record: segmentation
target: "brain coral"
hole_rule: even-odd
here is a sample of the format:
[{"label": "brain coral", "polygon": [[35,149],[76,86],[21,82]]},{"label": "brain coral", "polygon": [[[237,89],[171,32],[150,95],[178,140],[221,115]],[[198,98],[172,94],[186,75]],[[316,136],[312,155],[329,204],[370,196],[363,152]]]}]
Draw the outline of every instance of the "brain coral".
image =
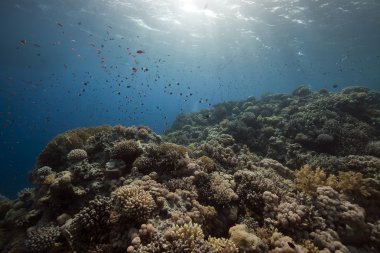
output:
[{"label": "brain coral", "polygon": [[146,191],[142,188],[138,186],[131,186],[128,185],[117,188],[112,194],[112,198],[115,205],[115,209],[120,212],[123,216],[143,222],[150,217],[155,206],[154,200],[150,193]]}]

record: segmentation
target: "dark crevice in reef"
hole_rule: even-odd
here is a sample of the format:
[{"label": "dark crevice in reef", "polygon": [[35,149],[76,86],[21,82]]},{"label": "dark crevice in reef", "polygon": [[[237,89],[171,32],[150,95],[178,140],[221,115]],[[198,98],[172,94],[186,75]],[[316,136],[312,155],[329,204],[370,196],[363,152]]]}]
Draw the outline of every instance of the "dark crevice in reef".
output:
[{"label": "dark crevice in reef", "polygon": [[49,142],[38,158],[35,168],[30,172],[30,178],[36,187],[22,190],[15,201],[0,197],[0,252],[221,252],[378,252],[380,248],[380,181],[380,94],[362,87],[348,88],[338,93],[313,92],[302,85],[291,94],[266,94],[259,100],[252,98],[239,102],[227,102],[197,113],[179,115],[171,129],[162,138],[147,127],[106,126],[75,129],[58,136]]}]

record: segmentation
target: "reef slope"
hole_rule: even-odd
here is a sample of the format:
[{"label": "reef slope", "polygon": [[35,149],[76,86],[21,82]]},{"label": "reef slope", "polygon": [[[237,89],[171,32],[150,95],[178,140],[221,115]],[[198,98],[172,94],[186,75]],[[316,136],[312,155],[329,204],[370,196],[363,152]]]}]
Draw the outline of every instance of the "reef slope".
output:
[{"label": "reef slope", "polygon": [[0,252],[219,252],[378,252],[380,248],[380,217],[379,148],[380,94],[364,88],[351,88],[335,94],[325,92],[313,93],[303,86],[290,95],[267,95],[258,101],[252,98],[242,102],[231,102],[218,105],[213,109],[179,117],[166,136],[161,137],[145,126],[106,126],[76,129],[62,134],[53,139],[41,153],[29,177],[36,187],[22,190],[15,201],[0,197]]}]

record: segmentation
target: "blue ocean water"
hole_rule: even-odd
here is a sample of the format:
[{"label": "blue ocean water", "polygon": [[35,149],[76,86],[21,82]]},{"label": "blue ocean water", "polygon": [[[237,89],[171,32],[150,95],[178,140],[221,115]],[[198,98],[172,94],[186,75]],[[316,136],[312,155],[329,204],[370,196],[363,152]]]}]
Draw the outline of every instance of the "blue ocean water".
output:
[{"label": "blue ocean water", "polygon": [[380,90],[380,2],[376,0],[359,1],[341,0],[156,0],[11,0],[3,0],[0,4],[0,25],[2,33],[0,44],[0,193],[13,198],[20,188],[28,186],[27,172],[33,169],[35,159],[50,139],[61,132],[74,128],[106,124],[145,125],[160,133],[169,127],[178,113],[197,111],[227,100],[236,100],[271,92],[290,92],[300,84],[307,84],[313,91],[323,88],[334,91],[353,85],[361,85]]}]

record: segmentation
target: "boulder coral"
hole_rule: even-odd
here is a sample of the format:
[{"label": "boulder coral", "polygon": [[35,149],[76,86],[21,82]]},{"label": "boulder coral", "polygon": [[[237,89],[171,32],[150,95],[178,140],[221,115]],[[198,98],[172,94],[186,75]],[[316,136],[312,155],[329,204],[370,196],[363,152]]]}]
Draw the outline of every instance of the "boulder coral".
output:
[{"label": "boulder coral", "polygon": [[72,149],[67,155],[67,159],[72,162],[76,162],[86,160],[87,158],[87,152],[85,150],[81,149]]},{"label": "boulder coral", "polygon": [[119,159],[123,160],[127,165],[131,165],[138,156],[142,153],[139,145],[136,141],[130,140],[125,140],[116,143],[112,150],[112,156]]}]

